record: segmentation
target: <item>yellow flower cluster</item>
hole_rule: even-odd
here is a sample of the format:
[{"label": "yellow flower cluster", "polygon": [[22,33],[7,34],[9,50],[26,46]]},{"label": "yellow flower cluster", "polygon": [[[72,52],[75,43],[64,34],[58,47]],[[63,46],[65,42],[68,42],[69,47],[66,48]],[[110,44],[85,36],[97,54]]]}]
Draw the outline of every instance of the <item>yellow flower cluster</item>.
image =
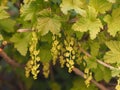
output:
[{"label": "yellow flower cluster", "polygon": [[38,38],[35,32],[32,32],[32,40],[31,40],[29,49],[31,58],[27,63],[25,69],[25,73],[26,77],[29,77],[30,75],[30,71],[31,73],[32,74],[34,79],[37,79],[37,76],[40,71],[39,69],[38,71],[39,66],[41,65],[37,63],[40,62],[40,57],[38,55],[40,51],[41,50],[37,50],[36,47],[38,42]]},{"label": "yellow flower cluster", "polygon": [[45,78],[49,78],[48,77],[50,71],[48,70],[50,70],[49,67],[50,67],[49,63],[43,63],[43,76],[44,74]]},{"label": "yellow flower cluster", "polygon": [[92,74],[87,67],[84,72],[85,72],[84,78],[86,79],[85,82],[85,83],[87,86],[88,88],[90,84],[90,82],[92,79]]},{"label": "yellow flower cluster", "polygon": [[68,67],[68,71],[69,73],[72,72],[73,67],[74,69],[74,64],[75,54],[75,50],[73,49],[74,43],[74,38],[71,37],[66,40],[64,40],[65,47],[66,51],[64,54],[64,56],[66,59],[66,66]]},{"label": "yellow flower cluster", "polygon": [[63,68],[66,61],[65,61],[63,56],[61,55],[59,58],[60,63],[61,67],[62,68]]},{"label": "yellow flower cluster", "polygon": [[68,72],[71,73],[73,68],[74,68],[74,61],[72,60],[68,60],[67,58],[67,62],[66,65],[68,68]]},{"label": "yellow flower cluster", "polygon": [[52,49],[51,47],[51,52],[53,59],[53,65],[57,64],[56,63],[57,58],[58,60],[58,55],[60,54],[59,49],[60,51],[61,45],[59,43],[58,39],[57,41],[57,36],[55,35],[53,35],[52,40],[53,38]]}]

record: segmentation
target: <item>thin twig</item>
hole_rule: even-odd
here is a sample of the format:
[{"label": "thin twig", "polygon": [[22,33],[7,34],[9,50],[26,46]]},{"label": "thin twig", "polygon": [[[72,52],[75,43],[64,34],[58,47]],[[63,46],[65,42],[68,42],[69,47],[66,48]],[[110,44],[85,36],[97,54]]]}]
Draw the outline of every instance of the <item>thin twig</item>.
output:
[{"label": "thin twig", "polygon": [[9,64],[14,67],[22,67],[23,69],[23,66],[11,59],[3,50],[3,49],[0,48],[0,56]]},{"label": "thin twig", "polygon": [[27,32],[32,32],[32,30],[30,29],[19,29],[16,31],[20,33]]},{"label": "thin twig", "polygon": [[[102,61],[98,59],[97,58],[97,62],[102,65],[112,70],[115,69],[119,69],[120,70],[119,68],[116,68]],[[89,53],[82,48],[80,46],[80,49],[86,56],[91,57],[92,57]]]},{"label": "thin twig", "polygon": [[[93,79],[90,81],[95,84],[100,90],[108,90],[106,87],[101,84],[100,84]],[[85,80],[84,76],[84,73],[80,70],[78,68],[74,67],[73,70],[74,73],[84,78]]]}]

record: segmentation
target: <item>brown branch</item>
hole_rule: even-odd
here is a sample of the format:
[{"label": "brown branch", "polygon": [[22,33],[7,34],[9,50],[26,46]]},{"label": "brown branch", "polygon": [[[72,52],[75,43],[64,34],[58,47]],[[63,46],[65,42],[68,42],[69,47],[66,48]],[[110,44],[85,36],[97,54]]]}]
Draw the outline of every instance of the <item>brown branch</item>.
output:
[{"label": "brown branch", "polygon": [[[2,48],[0,48],[0,56],[9,64],[14,67],[20,67],[24,68],[25,67],[16,62],[12,59],[4,52]],[[90,81],[96,85],[96,86],[102,90],[109,90],[107,88],[97,82],[93,79]],[[73,72],[80,76],[84,78],[84,73],[77,68],[74,67],[73,70]],[[97,62],[111,69],[113,69],[115,68],[99,60],[97,60]],[[86,56],[91,57],[92,57],[89,53],[84,50],[85,49],[80,48],[81,50]]]},{"label": "brown branch", "polygon": [[9,64],[14,67],[22,67],[23,69],[23,66],[11,59],[3,50],[3,49],[0,48],[0,56]]},{"label": "brown branch", "polygon": [[[102,61],[98,59],[97,58],[97,62],[102,65],[112,70],[113,69],[119,69],[120,70],[119,68],[116,68]],[[80,49],[86,56],[91,57],[93,57],[91,55],[82,48],[80,46]]]},{"label": "brown branch", "polygon": [[[90,81],[95,84],[100,90],[108,90],[106,87],[100,84],[93,79]],[[72,69],[74,73],[84,78],[85,80],[84,76],[84,73],[80,70],[77,68],[75,67]]]}]

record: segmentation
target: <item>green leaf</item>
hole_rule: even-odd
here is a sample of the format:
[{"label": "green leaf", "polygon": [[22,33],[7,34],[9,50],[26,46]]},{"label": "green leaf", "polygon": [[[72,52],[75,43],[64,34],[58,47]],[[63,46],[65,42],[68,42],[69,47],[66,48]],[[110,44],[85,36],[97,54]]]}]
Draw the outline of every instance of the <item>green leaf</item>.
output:
[{"label": "green leaf", "polygon": [[92,84],[88,87],[86,86],[83,78],[75,78],[73,82],[73,87],[69,90],[99,90]]},{"label": "green leaf", "polygon": [[61,0],[51,0],[52,2],[56,4],[60,4],[61,2]]},{"label": "green leaf", "polygon": [[80,39],[82,38],[83,34],[82,32],[78,32],[76,31],[75,33],[77,38]]},{"label": "green leaf", "polygon": [[87,64],[87,67],[91,69],[92,68],[97,68],[97,65],[96,58],[92,57],[90,58],[88,58],[85,60]]},{"label": "green leaf", "polygon": [[86,11],[81,8],[83,4],[84,3],[80,0],[62,0],[62,2],[60,6],[61,7],[61,11],[65,14],[67,14],[69,10],[72,10],[73,9],[78,13],[83,16],[87,15],[86,14]]},{"label": "green leaf", "polygon": [[112,76],[115,77],[120,75],[120,70],[118,69],[113,69],[112,72]]},{"label": "green leaf", "polygon": [[95,73],[94,76],[97,81],[106,80],[104,81],[109,82],[111,78],[111,71],[107,68],[106,68],[103,66],[98,64],[98,67],[92,71]]},{"label": "green leaf", "polygon": [[99,52],[99,49],[100,47],[98,42],[94,42],[94,41],[90,44],[91,52],[92,57],[93,56],[97,56]]},{"label": "green leaf", "polygon": [[106,82],[109,82],[112,76],[111,75],[111,70],[107,68],[105,68],[104,71],[101,72],[105,74],[102,75],[105,77],[103,77]]},{"label": "green leaf", "polygon": [[38,7],[39,3],[38,5],[36,1],[31,1],[27,4],[25,4],[21,7],[20,12],[21,10],[21,17],[23,17],[25,21],[30,20],[34,20],[34,18],[36,15],[37,9],[38,11],[39,5]]},{"label": "green leaf", "polygon": [[106,0],[90,0],[90,6],[94,7],[95,8],[97,12],[104,13],[109,10],[111,9],[112,5],[112,3],[110,3]]},{"label": "green leaf", "polygon": [[118,9],[113,9],[112,15],[110,16],[111,15],[107,15],[104,17],[104,21],[107,22],[108,27],[108,31],[110,34],[111,35],[114,37],[119,30],[120,32],[120,11],[119,13],[120,9],[120,8],[116,8]]},{"label": "green leaf", "polygon": [[49,82],[51,90],[61,90],[61,85],[60,87],[59,83],[55,82]]},{"label": "green leaf", "polygon": [[72,27],[74,30],[74,31],[78,31],[83,32],[89,31],[90,35],[91,40],[92,39],[95,39],[97,34],[98,34],[99,31],[100,33],[100,28],[102,28],[102,24],[100,20],[97,18],[95,17],[97,17],[97,13],[94,8],[90,7],[89,8],[87,12],[87,16],[85,17],[80,18],[80,20],[75,23]]},{"label": "green leaf", "polygon": [[14,27],[16,23],[17,22],[11,19],[3,19],[1,20],[0,21],[0,28],[1,28],[5,31],[9,33],[12,32],[14,32],[15,28],[14,30]]},{"label": "green leaf", "polygon": [[95,73],[94,77],[96,81],[101,81],[102,80],[104,75],[103,76],[103,72],[100,68],[96,68],[94,71]]},{"label": "green leaf", "polygon": [[52,43],[53,39],[52,41],[52,36],[54,36],[50,33],[47,33],[47,34],[41,37],[40,38],[42,42],[48,42],[49,44]]},{"label": "green leaf", "polygon": [[9,17],[9,14],[3,9],[6,9],[6,7],[0,6],[0,19],[4,19]]},{"label": "green leaf", "polygon": [[107,47],[111,50],[107,52],[106,53],[104,56],[104,61],[108,63],[120,63],[120,41],[108,41],[110,42],[106,42]]},{"label": "green leaf", "polygon": [[51,10],[44,10],[40,12],[40,18],[39,16],[36,28],[38,29],[38,32],[40,32],[42,36],[45,35],[50,31],[54,34],[58,34],[60,31],[61,24],[60,19],[60,17],[56,15],[51,15],[53,14],[49,11]]},{"label": "green leaf", "polygon": [[21,55],[25,56],[27,53],[29,42],[31,39],[31,33],[15,33],[17,34],[12,35],[14,36],[9,40],[14,43],[14,47],[18,50]]},{"label": "green leaf", "polygon": [[42,63],[46,62],[50,62],[51,58],[52,60],[51,50],[50,52],[51,46],[49,43],[41,43],[40,48],[40,54],[41,62],[44,62]]}]

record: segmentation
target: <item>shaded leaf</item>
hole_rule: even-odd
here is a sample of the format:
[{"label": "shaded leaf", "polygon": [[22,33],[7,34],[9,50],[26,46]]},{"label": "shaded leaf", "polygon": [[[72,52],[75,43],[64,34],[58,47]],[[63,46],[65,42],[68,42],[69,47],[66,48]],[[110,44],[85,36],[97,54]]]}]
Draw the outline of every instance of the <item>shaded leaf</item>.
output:
[{"label": "shaded leaf", "polygon": [[14,27],[16,23],[17,22],[11,19],[3,19],[1,20],[0,21],[0,28],[3,28],[1,29],[7,32],[14,32],[15,28],[14,30]]},{"label": "shaded leaf", "polygon": [[85,85],[84,79],[80,78],[75,78],[77,79],[74,79],[73,83],[73,87],[69,90],[98,90],[92,83],[88,88],[87,85]]},{"label": "shaded leaf", "polygon": [[99,64],[97,68],[93,70],[95,74],[94,76],[97,81],[106,80],[104,81],[109,82],[111,78],[111,71],[107,68],[103,67],[105,66],[100,65]]},{"label": "shaded leaf", "polygon": [[61,85],[60,87],[59,83],[55,82],[50,82],[50,84],[51,90],[61,90]]},{"label": "shaded leaf", "polygon": [[50,48],[51,45],[47,43],[41,43],[40,48],[40,55],[39,53],[41,60],[41,62],[44,62],[42,63],[46,62],[50,62],[51,58],[52,60],[51,50],[50,52],[51,46]]}]

